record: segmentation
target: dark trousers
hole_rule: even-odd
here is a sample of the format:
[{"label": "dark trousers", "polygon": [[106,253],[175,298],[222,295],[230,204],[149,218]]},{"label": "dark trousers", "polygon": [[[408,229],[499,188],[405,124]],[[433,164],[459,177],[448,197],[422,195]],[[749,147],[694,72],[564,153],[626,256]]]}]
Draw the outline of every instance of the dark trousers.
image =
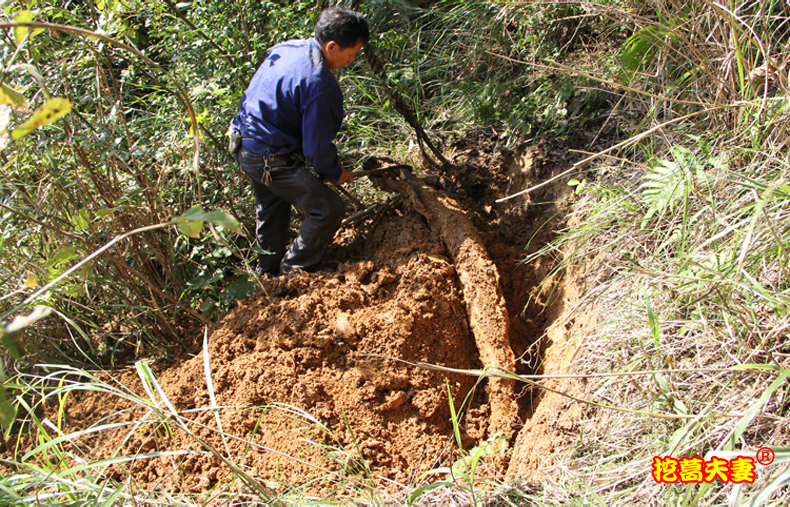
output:
[{"label": "dark trousers", "polygon": [[[283,273],[297,269],[311,270],[320,262],[340,225],[344,215],[344,204],[341,198],[303,165],[291,169],[279,170],[271,173],[271,181],[269,185],[262,184],[265,159],[260,155],[242,146],[234,155],[241,168],[250,179],[257,200],[256,213],[256,236],[258,245],[265,253],[258,256],[258,273],[277,273],[279,269]],[[291,204],[307,213],[297,237],[286,253],[287,232],[290,218]]]}]

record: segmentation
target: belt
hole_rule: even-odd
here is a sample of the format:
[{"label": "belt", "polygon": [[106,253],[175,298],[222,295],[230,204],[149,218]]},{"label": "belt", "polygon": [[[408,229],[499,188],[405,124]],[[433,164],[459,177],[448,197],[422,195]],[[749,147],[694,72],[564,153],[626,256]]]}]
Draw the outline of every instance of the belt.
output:
[{"label": "belt", "polygon": [[[295,151],[290,153],[275,156],[263,157],[265,165],[262,172],[261,181],[264,185],[270,185],[272,181],[272,174],[274,174],[299,167],[305,164],[306,158],[301,151]],[[247,150],[252,151],[242,145],[241,148]]]},{"label": "belt", "polygon": [[264,157],[265,163],[261,180],[264,185],[270,185],[272,181],[272,174],[294,169],[304,164],[306,159],[301,152],[292,152],[292,153],[281,155],[268,157]]}]

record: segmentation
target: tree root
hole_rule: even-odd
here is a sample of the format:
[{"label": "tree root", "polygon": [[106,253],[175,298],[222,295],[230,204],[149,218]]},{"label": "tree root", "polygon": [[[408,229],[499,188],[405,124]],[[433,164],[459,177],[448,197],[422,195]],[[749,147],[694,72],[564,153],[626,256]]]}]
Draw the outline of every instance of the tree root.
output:
[{"label": "tree root", "polygon": [[[469,219],[453,200],[425,184],[409,172],[402,170],[399,181],[387,181],[384,185],[390,189],[396,188],[416,210],[426,217],[432,229],[438,232],[454,261],[464,295],[469,321],[483,365],[487,370],[506,371],[512,368],[515,358],[509,339],[509,319],[497,268],[491,260],[476,229]],[[517,420],[518,409],[514,397],[514,379],[489,377],[487,387],[491,411],[488,433],[490,438],[510,435]]]}]

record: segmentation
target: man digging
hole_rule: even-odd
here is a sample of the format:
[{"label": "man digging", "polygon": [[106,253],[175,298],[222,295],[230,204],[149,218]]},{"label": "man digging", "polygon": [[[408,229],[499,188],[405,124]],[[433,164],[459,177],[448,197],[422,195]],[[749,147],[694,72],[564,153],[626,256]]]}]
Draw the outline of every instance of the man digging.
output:
[{"label": "man digging", "polygon": [[[229,126],[230,147],[235,159],[250,179],[257,200],[256,213],[256,235],[258,247],[266,253],[258,255],[257,274],[285,273],[298,269],[312,271],[317,268],[343,218],[344,204],[341,198],[321,180],[329,179],[337,185],[353,182],[352,174],[342,167],[333,141],[340,128],[344,114],[342,92],[332,72],[351,62],[370,37],[367,22],[359,12],[337,6],[322,12],[315,27],[315,37],[305,40],[292,40],[277,45],[271,49],[242,97],[238,113]],[[292,204],[306,213],[297,238],[286,252],[287,232]],[[319,176],[314,176],[306,166],[308,161]]]}]

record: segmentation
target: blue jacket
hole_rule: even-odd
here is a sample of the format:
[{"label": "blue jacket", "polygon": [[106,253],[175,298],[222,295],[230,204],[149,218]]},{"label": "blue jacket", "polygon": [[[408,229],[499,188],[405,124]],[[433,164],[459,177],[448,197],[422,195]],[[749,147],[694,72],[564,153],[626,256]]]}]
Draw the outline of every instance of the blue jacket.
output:
[{"label": "blue jacket", "polygon": [[293,40],[282,43],[271,49],[242,97],[238,114],[232,121],[231,126],[241,134],[243,145],[263,156],[279,155],[301,150],[321,176],[336,180],[341,176],[342,171],[337,151],[333,141],[340,128],[344,114],[342,92],[335,78],[326,65],[318,43],[313,38],[306,40]]}]

